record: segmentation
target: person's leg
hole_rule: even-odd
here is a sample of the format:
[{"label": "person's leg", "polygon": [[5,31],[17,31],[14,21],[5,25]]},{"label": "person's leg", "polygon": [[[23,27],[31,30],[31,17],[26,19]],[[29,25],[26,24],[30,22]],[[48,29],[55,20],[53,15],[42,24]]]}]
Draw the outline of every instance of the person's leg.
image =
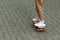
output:
[{"label": "person's leg", "polygon": [[42,21],[44,20],[44,17],[42,9],[44,1],[45,0],[36,0],[36,4],[38,16],[41,22]]},{"label": "person's leg", "polygon": [[43,11],[42,11],[44,0],[36,0],[36,1],[37,13],[40,20],[39,22],[34,24],[34,25],[39,27],[40,28],[44,28],[44,26],[46,26],[44,19]]}]

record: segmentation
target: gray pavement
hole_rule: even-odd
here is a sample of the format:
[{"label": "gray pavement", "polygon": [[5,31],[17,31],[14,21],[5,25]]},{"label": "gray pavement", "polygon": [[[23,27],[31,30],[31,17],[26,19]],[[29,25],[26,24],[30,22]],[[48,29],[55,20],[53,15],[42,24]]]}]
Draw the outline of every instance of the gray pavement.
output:
[{"label": "gray pavement", "polygon": [[35,5],[35,0],[0,0],[0,40],[60,40],[60,0],[45,0],[45,4],[44,5],[43,10],[45,17],[46,23],[47,21],[47,26],[46,27],[47,31],[45,32],[39,32],[39,33],[35,31],[35,29],[32,24],[32,18],[36,17],[37,15],[37,13]]}]

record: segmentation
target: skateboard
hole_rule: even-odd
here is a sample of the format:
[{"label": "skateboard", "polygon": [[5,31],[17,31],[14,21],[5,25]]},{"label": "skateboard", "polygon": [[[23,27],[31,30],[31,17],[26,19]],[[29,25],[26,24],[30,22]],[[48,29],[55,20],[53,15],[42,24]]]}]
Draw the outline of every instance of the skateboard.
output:
[{"label": "skateboard", "polygon": [[39,22],[41,20],[37,19],[33,19],[33,25],[36,29],[36,32],[45,32],[46,30],[46,28],[45,27],[41,28],[39,28],[39,27],[34,25],[34,24]]}]

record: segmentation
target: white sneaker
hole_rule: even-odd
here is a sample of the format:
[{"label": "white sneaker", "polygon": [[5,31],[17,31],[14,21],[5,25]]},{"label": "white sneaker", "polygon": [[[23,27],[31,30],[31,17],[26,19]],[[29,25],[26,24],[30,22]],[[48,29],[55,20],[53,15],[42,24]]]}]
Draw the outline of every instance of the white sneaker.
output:
[{"label": "white sneaker", "polygon": [[46,26],[45,21],[41,21],[39,22],[34,24],[34,25],[39,27],[40,28],[44,28]]},{"label": "white sneaker", "polygon": [[34,19],[33,17],[33,21],[41,20],[37,17],[35,17]]}]

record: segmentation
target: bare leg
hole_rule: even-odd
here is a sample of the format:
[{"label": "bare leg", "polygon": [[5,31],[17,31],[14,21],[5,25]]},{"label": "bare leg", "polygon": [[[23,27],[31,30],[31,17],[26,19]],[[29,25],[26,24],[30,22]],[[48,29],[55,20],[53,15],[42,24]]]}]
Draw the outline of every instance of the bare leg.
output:
[{"label": "bare leg", "polygon": [[40,19],[40,21],[43,21],[44,19],[44,17],[42,9],[44,1],[45,0],[36,0],[36,4],[38,15],[38,16]]},{"label": "bare leg", "polygon": [[36,1],[37,13],[40,20],[38,21],[40,22],[35,22],[35,24],[33,24],[39,28],[44,28],[46,25],[44,19],[43,11],[42,11],[44,0],[36,0]]}]

